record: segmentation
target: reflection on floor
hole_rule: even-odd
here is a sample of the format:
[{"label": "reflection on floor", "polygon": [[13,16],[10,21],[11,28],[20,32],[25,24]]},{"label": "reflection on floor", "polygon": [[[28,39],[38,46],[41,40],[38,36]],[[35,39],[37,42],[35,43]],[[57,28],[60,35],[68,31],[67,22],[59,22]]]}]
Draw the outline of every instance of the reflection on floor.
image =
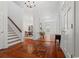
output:
[{"label": "reflection on floor", "polygon": [[40,40],[35,40],[29,39],[28,40],[27,37],[23,43],[20,43],[11,47],[9,47],[9,48],[4,50],[0,50],[0,57],[2,58],[6,58],[4,57],[9,58],[11,57],[12,58],[64,58],[65,57],[63,52],[59,46],[59,45],[57,42],[56,45],[54,41],[46,41],[42,40],[38,39]]}]

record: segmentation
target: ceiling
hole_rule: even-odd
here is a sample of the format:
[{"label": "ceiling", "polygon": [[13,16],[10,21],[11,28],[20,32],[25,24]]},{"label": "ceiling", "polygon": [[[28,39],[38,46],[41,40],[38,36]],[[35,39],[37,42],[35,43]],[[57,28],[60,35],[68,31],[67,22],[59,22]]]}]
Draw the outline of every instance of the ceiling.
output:
[{"label": "ceiling", "polygon": [[[36,5],[35,9],[36,7],[38,11],[37,12],[39,12],[39,15],[40,19],[45,20],[45,22],[50,22],[55,20],[52,19],[56,19],[58,15],[59,9],[59,3],[61,2],[57,1],[36,1]],[[25,2],[26,1],[12,1],[22,8],[25,8],[25,13],[30,16],[31,14],[31,17],[33,12],[34,12],[33,8],[28,8],[24,6]],[[36,9],[35,11],[36,13]]]},{"label": "ceiling", "polygon": [[19,6],[21,7],[25,7],[24,6],[25,1],[12,1],[15,3]]},{"label": "ceiling", "polygon": [[[48,7],[48,6],[53,7],[57,7],[57,6],[59,3],[59,1],[35,1],[36,3],[36,5],[44,6],[45,8],[45,6]],[[24,7],[25,3],[25,1],[12,1],[15,3],[19,6],[22,7]]]}]

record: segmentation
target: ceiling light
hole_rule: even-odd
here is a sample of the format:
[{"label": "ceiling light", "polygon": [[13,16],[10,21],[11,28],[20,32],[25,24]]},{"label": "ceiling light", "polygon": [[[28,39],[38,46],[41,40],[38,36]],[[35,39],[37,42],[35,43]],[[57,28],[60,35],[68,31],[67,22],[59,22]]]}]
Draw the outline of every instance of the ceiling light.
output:
[{"label": "ceiling light", "polygon": [[25,4],[28,8],[32,8],[36,6],[35,3],[35,1],[26,1]]}]

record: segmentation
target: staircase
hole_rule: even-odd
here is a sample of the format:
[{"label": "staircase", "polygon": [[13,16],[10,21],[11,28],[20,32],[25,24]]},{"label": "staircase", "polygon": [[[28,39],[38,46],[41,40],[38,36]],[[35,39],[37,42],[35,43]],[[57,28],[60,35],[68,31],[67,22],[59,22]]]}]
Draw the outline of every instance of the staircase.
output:
[{"label": "staircase", "polygon": [[21,42],[21,39],[19,37],[10,26],[8,23],[8,47],[16,44]]}]

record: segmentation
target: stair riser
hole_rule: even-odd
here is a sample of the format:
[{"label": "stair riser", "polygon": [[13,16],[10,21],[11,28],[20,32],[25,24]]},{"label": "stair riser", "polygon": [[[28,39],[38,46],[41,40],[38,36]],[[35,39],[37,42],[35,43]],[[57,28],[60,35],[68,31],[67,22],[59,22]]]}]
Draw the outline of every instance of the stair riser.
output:
[{"label": "stair riser", "polygon": [[16,41],[20,41],[20,39],[12,39],[14,40],[9,40],[8,43],[11,43]]},{"label": "stair riser", "polygon": [[19,43],[22,41],[18,41],[13,43],[8,44],[9,47]]}]

